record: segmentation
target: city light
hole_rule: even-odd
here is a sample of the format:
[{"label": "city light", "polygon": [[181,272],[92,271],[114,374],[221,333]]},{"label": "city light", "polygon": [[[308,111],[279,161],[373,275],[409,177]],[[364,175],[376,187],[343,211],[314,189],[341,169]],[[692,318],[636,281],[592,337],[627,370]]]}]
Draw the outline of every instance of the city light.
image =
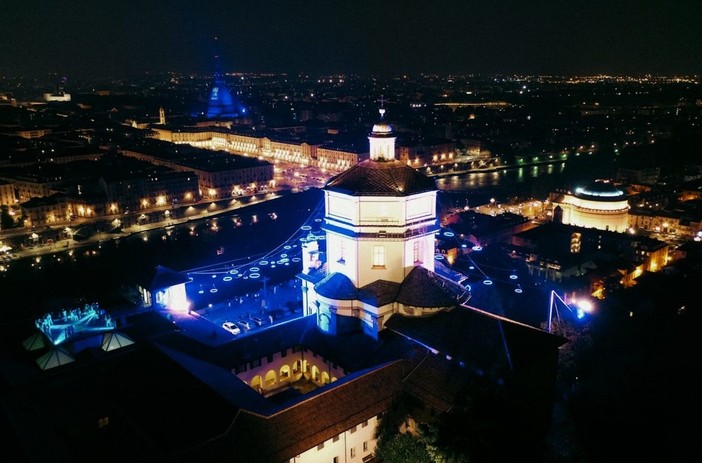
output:
[{"label": "city light", "polygon": [[552,321],[554,312],[556,313],[556,317],[560,319],[560,314],[557,306],[557,302],[561,302],[562,306],[568,309],[568,313],[573,313],[578,320],[583,319],[586,315],[594,313],[594,304],[589,299],[579,299],[573,298],[570,303],[566,302],[555,290],[551,290],[550,297],[547,324],[547,330],[550,334],[552,331]]}]

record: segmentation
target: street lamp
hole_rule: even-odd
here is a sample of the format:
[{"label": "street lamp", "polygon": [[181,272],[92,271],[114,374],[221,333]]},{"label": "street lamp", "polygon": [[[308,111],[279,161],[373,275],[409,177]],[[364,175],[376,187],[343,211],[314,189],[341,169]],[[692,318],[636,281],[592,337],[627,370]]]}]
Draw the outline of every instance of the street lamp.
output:
[{"label": "street lamp", "polygon": [[550,334],[552,331],[552,320],[554,309],[556,312],[556,316],[559,318],[556,302],[559,301],[572,313],[576,315],[577,319],[582,319],[587,314],[592,312],[594,308],[592,302],[586,299],[573,299],[571,304],[568,303],[557,294],[555,290],[552,290],[550,296],[547,326],[547,330]]}]

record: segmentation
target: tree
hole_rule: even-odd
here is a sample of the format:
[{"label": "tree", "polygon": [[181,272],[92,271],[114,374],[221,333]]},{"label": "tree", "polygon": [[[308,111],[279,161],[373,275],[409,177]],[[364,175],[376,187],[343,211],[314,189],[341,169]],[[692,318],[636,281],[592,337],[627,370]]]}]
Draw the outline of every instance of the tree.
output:
[{"label": "tree", "polygon": [[1,207],[0,214],[0,229],[9,229],[14,227],[15,223],[14,218],[10,215],[8,206],[5,205]]},{"label": "tree", "polygon": [[405,463],[409,462],[420,463],[434,463],[430,455],[424,442],[408,433],[400,433],[398,432],[379,441],[376,450],[376,456],[386,463]]}]

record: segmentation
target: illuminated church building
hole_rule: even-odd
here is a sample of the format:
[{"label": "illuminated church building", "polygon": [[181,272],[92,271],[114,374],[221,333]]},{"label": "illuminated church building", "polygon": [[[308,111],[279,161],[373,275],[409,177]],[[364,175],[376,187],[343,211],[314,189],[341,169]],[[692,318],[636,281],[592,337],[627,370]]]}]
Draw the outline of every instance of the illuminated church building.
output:
[{"label": "illuminated church building", "polygon": [[439,229],[436,207],[437,189],[434,180],[418,172],[395,158],[395,139],[392,126],[383,120],[384,110],[381,108],[381,121],[374,125],[370,136],[370,158],[329,180],[324,188],[325,214],[323,229],[326,233],[326,276],[319,282],[310,275],[318,250],[318,244],[314,239],[306,243],[308,265],[301,274],[306,314],[316,313],[320,329],[331,334],[360,329],[375,337],[384,327],[384,323],[394,312],[409,316],[424,316],[455,305],[455,299],[423,300],[408,297],[414,287],[421,284],[420,280],[427,280],[430,284],[438,277],[434,275],[434,235]]},{"label": "illuminated church building", "polygon": [[628,227],[628,212],[630,207],[624,192],[607,180],[597,180],[584,187],[577,187],[573,193],[569,191],[564,194],[552,195],[552,201],[554,208],[554,220],[559,221],[564,224],[575,225],[588,228],[593,228],[618,232],[625,232]]}]

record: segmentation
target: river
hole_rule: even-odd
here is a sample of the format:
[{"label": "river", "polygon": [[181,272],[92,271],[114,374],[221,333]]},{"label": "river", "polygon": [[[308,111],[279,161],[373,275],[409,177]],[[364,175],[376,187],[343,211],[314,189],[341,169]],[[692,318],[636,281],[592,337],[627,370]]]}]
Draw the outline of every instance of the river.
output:
[{"label": "river", "polygon": [[534,198],[544,200],[553,189],[564,185],[565,162],[554,163],[496,170],[449,175],[437,178],[436,183],[443,197],[442,201],[446,207],[462,207],[466,205],[472,207],[487,204],[492,197],[499,202],[506,202],[509,198],[518,197],[522,199]]}]

